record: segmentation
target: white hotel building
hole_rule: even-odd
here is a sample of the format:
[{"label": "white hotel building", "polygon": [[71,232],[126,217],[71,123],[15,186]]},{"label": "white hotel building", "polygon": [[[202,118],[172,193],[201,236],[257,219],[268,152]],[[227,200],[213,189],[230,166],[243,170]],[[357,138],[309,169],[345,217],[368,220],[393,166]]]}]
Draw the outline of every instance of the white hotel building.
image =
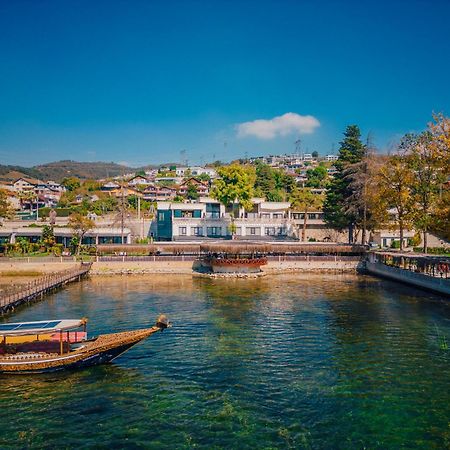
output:
[{"label": "white hotel building", "polygon": [[[267,202],[262,199],[253,199],[254,206],[251,212],[247,212],[242,208],[236,207],[232,218],[231,211],[214,199],[208,198],[201,198],[198,203],[186,203],[158,202],[156,219],[157,225],[156,239],[161,240],[195,240],[209,238],[230,238],[233,232],[236,239],[272,240],[281,239],[297,239],[301,234],[304,218],[304,213],[290,210],[290,202]],[[308,212],[307,225],[307,237],[323,240],[327,238],[327,231],[324,224],[322,212]]]}]

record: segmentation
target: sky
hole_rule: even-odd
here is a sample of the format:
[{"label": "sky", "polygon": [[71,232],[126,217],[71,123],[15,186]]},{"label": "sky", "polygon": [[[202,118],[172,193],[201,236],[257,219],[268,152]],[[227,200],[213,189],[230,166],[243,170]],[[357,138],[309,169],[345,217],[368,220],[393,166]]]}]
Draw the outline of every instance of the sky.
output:
[{"label": "sky", "polygon": [[113,161],[134,166],[186,160],[193,165],[217,160],[228,161],[241,157],[294,152],[299,139],[304,152],[317,150],[321,154],[336,153],[345,127],[350,124],[360,125],[364,139],[369,134],[380,151],[385,151],[405,133],[424,129],[434,111],[450,115],[450,1],[305,1],[273,0],[94,1],[0,0],[0,164],[32,165],[63,159],[82,161]]}]

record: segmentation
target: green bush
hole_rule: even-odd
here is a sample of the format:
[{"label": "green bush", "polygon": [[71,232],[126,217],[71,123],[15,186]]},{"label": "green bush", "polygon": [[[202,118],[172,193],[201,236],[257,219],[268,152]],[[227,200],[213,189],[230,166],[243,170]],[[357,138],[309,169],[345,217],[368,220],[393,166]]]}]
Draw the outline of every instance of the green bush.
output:
[{"label": "green bush", "polygon": [[[429,254],[442,255],[450,255],[450,247],[428,247],[427,251]],[[423,247],[414,247],[414,251],[417,252],[423,252]]]},{"label": "green bush", "polygon": [[[54,208],[56,212],[57,217],[66,217],[70,216],[73,212],[78,212],[80,208],[78,207],[72,207],[68,208]],[[40,217],[44,217],[47,218],[49,217],[49,213],[52,208],[44,207],[39,210],[39,213]]]},{"label": "green bush", "polygon": [[400,249],[400,240],[393,240],[390,247],[394,249]]},{"label": "green bush", "polygon": [[52,253],[56,256],[61,256],[63,249],[63,244],[54,244],[50,249]]}]

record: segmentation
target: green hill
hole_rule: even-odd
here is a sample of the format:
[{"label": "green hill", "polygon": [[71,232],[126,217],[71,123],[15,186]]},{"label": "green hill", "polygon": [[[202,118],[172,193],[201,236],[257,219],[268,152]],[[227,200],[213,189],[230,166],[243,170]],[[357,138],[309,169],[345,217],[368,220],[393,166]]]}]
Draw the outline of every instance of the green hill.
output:
[{"label": "green hill", "polygon": [[82,179],[99,179],[111,177],[134,172],[141,170],[147,170],[156,167],[151,165],[139,168],[134,168],[125,166],[112,162],[80,162],[68,160],[63,160],[39,165],[29,168],[20,166],[6,165],[0,165],[0,179],[7,180],[11,180],[16,179],[22,176],[46,180],[53,180],[59,183],[64,177],[73,176]]}]

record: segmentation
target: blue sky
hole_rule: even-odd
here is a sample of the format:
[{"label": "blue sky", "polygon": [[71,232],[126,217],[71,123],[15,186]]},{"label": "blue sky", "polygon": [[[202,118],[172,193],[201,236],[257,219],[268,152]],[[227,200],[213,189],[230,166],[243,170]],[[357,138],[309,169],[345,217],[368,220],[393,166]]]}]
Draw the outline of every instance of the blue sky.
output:
[{"label": "blue sky", "polygon": [[357,123],[365,135],[370,132],[376,145],[383,150],[405,132],[424,129],[434,110],[450,114],[450,28],[447,22],[450,12],[450,1],[244,1],[74,1],[0,0],[0,163],[30,165],[62,159],[116,161],[136,165],[180,160],[180,151],[185,149],[188,162],[197,163],[214,159],[230,160],[239,156],[291,152],[298,137],[304,149],[325,154],[338,147],[345,125]]}]

